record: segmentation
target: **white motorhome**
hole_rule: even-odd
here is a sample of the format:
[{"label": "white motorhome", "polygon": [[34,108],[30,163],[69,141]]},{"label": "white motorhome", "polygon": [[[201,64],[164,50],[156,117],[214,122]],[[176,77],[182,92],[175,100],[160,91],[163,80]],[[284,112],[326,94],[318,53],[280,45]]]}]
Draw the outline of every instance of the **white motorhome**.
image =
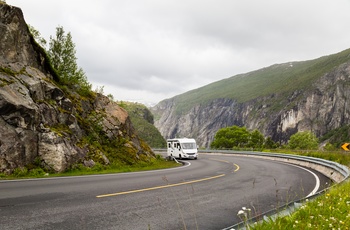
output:
[{"label": "white motorhome", "polygon": [[178,138],[174,139],[168,139],[167,142],[167,153],[168,157],[172,156],[173,157],[181,159],[184,158],[193,159],[197,159],[198,157],[198,152],[197,145],[195,139],[187,138]]}]

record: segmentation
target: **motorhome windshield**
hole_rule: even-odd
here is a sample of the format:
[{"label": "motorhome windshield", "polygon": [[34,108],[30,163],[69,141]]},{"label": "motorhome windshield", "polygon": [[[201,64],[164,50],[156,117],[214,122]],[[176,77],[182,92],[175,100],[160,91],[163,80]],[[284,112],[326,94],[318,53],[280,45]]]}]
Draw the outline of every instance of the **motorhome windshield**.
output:
[{"label": "motorhome windshield", "polygon": [[182,143],[183,150],[184,149],[196,149],[196,144],[194,143]]}]

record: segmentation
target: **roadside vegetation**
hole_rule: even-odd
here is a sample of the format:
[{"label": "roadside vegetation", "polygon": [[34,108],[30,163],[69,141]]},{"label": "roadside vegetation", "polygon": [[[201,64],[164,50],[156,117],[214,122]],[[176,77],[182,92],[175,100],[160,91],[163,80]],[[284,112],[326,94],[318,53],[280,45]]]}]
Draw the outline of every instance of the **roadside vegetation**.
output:
[{"label": "roadside vegetation", "polygon": [[254,224],[249,224],[247,229],[262,230],[269,230],[274,229],[278,230],[293,229],[330,229],[338,230],[349,229],[350,223],[350,197],[349,193],[350,189],[350,181],[348,181],[335,185],[325,192],[323,195],[319,196],[313,200],[308,200],[295,212],[287,216],[282,217],[278,217],[274,220],[270,219]]},{"label": "roadside vegetation", "polygon": [[40,166],[33,164],[26,167],[19,168],[15,169],[13,173],[9,175],[4,174],[0,172],[0,179],[4,179],[8,180],[15,179],[41,178],[54,177],[77,176],[86,175],[103,174],[107,174],[129,172],[155,170],[175,167],[179,167],[181,165],[173,161],[168,161],[164,159],[160,155],[156,155],[156,157],[146,162],[142,161],[132,164],[128,165],[122,162],[115,162],[109,165],[105,165],[97,162],[94,166],[90,167],[85,166],[82,164],[78,164],[74,165],[71,169],[65,172],[59,173],[51,173],[43,170]]}]

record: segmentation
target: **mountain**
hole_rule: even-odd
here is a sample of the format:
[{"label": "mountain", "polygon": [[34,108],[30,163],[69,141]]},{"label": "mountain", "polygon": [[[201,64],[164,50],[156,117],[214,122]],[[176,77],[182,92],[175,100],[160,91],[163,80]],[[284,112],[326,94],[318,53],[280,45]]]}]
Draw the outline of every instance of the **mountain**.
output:
[{"label": "mountain", "polygon": [[132,164],[139,161],[147,161],[155,156],[150,148],[137,134],[126,110],[122,108],[102,94],[91,92],[87,95],[81,95],[73,89],[61,84],[60,78],[50,65],[50,61],[45,52],[34,40],[28,29],[21,9],[0,2],[0,140],[0,173],[12,173],[16,168],[37,166],[52,172],[61,172],[77,165],[93,166],[98,163],[105,165],[112,164],[116,165],[125,164]]},{"label": "mountain", "polygon": [[139,103],[127,102],[118,102],[118,105],[125,109],[128,113],[133,124],[139,136],[147,143],[153,148],[166,148],[166,142],[158,130],[154,125],[154,119],[153,115],[149,109],[144,105]]},{"label": "mountain", "polygon": [[155,125],[165,138],[182,137],[182,136],[196,138],[201,147],[209,147],[217,130],[224,127],[235,125],[244,126],[251,130],[256,129],[263,133],[266,137],[270,136],[275,142],[286,143],[291,135],[299,131],[311,130],[319,138],[334,129],[349,123],[350,115],[349,101],[350,97],[350,49],[314,60],[277,64],[251,72],[230,77],[160,102],[150,109],[156,118]]}]

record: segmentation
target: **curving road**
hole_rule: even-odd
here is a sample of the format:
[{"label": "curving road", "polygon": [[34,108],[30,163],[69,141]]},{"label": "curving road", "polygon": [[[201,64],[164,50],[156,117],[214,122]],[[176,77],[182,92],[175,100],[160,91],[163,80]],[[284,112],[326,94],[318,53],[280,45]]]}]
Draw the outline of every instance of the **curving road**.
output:
[{"label": "curving road", "polygon": [[62,178],[10,181],[0,181],[0,229],[129,229],[221,229],[240,222],[237,213],[242,207],[250,207],[257,214],[267,211],[284,203],[307,196],[316,189],[323,189],[330,181],[319,173],[315,173],[319,179],[319,187],[315,174],[296,166],[265,160],[233,155],[211,155],[201,154],[199,160],[190,160],[186,166],[174,169],[146,172]]}]

